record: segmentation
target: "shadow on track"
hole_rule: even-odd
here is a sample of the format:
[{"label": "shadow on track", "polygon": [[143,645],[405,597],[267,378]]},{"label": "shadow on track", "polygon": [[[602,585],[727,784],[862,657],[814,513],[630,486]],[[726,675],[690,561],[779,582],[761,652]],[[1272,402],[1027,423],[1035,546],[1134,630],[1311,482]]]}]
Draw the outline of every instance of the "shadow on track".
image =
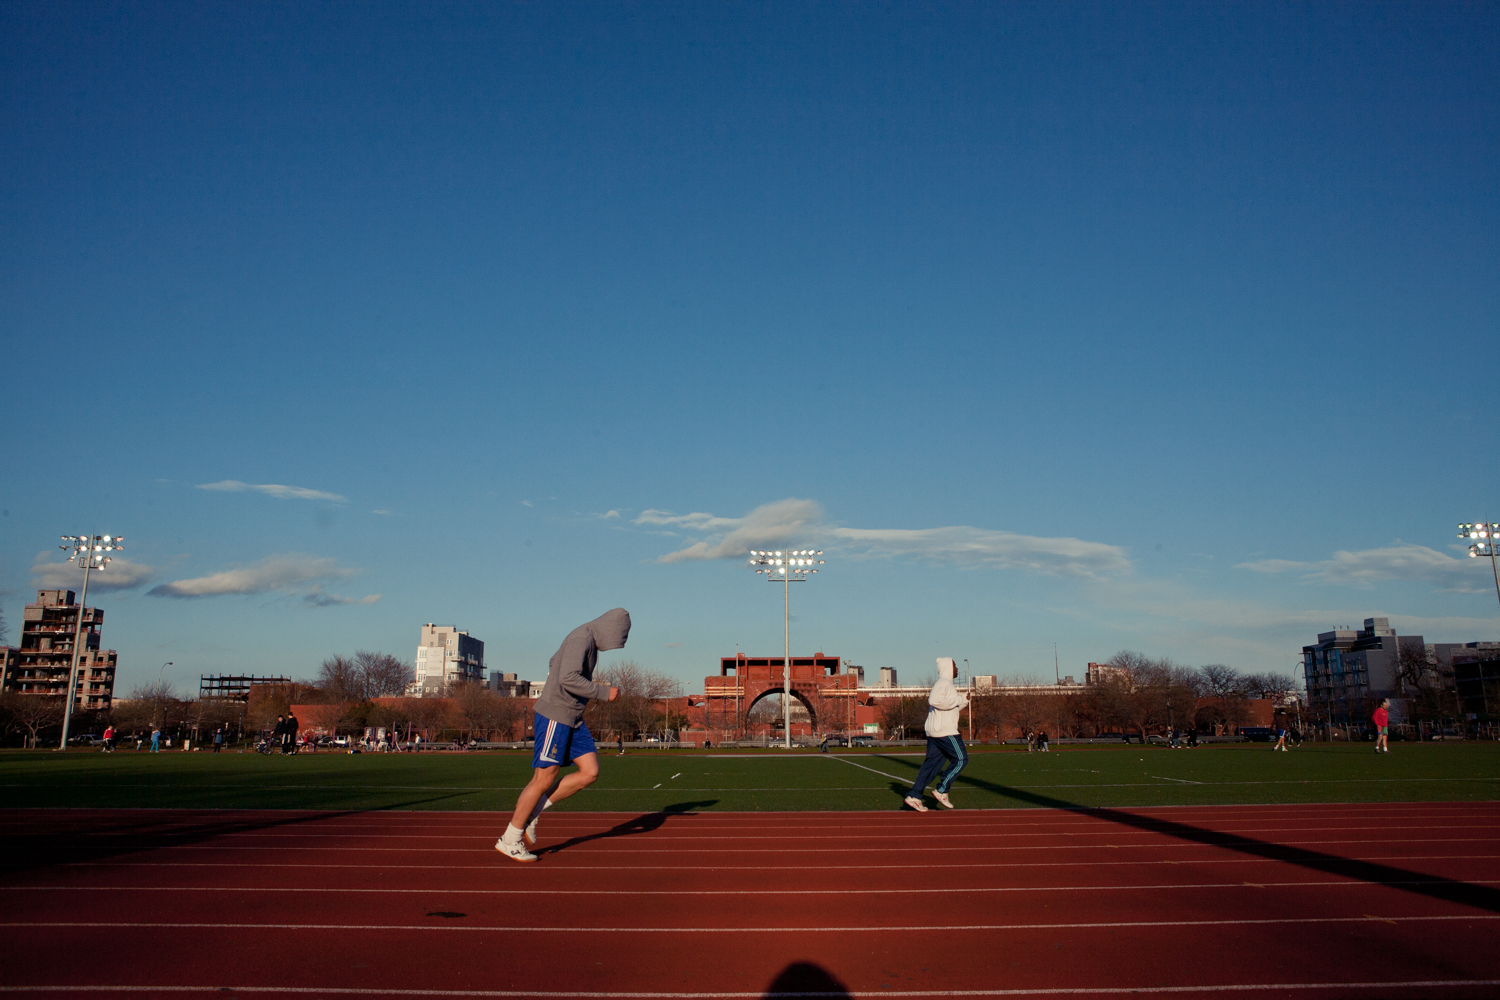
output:
[{"label": "shadow on track", "polygon": [[787,967],[773,980],[761,1000],[772,1000],[772,998],[815,997],[834,998],[838,1000],[852,1000],[847,986],[822,967],[812,962],[796,962]]},{"label": "shadow on track", "polygon": [[443,795],[366,809],[274,814],[252,810],[254,818],[241,815],[161,817],[161,813],[190,813],[194,810],[148,810],[154,817],[145,823],[128,808],[80,811],[41,809],[26,812],[59,812],[55,828],[41,832],[0,835],[0,855],[9,860],[2,865],[5,872],[25,872],[150,852],[161,848],[196,845],[227,835],[257,832],[379,812],[395,811],[437,802],[454,796]]},{"label": "shadow on track", "polygon": [[671,817],[691,814],[692,810],[713,807],[720,800],[714,799],[678,803],[665,806],[662,810],[637,816],[598,833],[575,837],[556,845],[536,849],[535,853],[539,855],[558,852],[587,842],[651,832],[659,828]]},{"label": "shadow on track", "polygon": [[[1156,816],[1139,815],[1121,809],[1086,806],[961,774],[955,784],[985,789],[1007,799],[1031,805],[1080,813],[1142,831],[1160,834],[1261,859],[1278,861],[1326,873],[1332,873],[1374,884],[1386,885],[1422,896],[1500,913],[1500,889],[1384,865],[1208,829]],[[888,762],[903,764],[915,772],[919,766],[901,758],[885,758]],[[900,796],[906,795],[910,786],[892,782],[890,788]]]}]

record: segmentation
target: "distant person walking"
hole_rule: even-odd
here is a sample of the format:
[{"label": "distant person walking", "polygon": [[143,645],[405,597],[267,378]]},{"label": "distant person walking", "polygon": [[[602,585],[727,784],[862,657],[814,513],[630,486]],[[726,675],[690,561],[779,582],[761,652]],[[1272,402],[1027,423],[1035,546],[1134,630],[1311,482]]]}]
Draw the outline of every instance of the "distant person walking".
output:
[{"label": "distant person walking", "polygon": [[1383,699],[1373,713],[1372,718],[1377,730],[1376,747],[1376,752],[1388,752],[1389,699]]},{"label": "distant person walking", "polygon": [[947,793],[967,762],[967,752],[959,733],[959,716],[969,700],[955,688],[956,661],[949,657],[939,657],[937,661],[938,677],[930,692],[928,713],[924,728],[927,746],[926,756],[916,779],[903,801],[906,806],[916,811],[929,811],[923,800],[923,794],[929,782],[938,776],[939,769],[947,764],[932,795],[944,808],[955,809]]},{"label": "distant person walking", "polygon": [[213,752],[217,753],[221,752],[222,747],[224,740],[224,731],[222,726],[215,731],[213,739]]},{"label": "distant person walking", "polygon": [[113,743],[115,736],[115,728],[110,724],[105,730],[102,739],[102,752],[112,752],[114,748]]},{"label": "distant person walking", "polygon": [[283,728],[282,743],[282,753],[289,755],[295,754],[297,750],[296,741],[299,725],[298,721],[292,713],[288,712]]},{"label": "distant person walking", "polygon": [[161,732],[159,727],[153,726],[150,741],[150,748],[149,752],[154,753],[160,752],[161,740]]},{"label": "distant person walking", "polygon": [[1049,736],[1045,730],[1039,734],[1038,740],[1040,752],[1049,752]]}]

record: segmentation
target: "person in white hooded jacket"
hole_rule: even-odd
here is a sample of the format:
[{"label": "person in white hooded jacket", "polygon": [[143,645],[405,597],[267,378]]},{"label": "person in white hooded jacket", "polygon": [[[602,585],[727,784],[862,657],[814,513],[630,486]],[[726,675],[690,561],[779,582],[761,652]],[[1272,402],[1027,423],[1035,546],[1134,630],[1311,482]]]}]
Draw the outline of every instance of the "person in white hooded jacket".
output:
[{"label": "person in white hooded jacket", "polygon": [[906,806],[917,811],[929,811],[922,798],[926,787],[939,773],[939,769],[947,763],[932,795],[944,808],[955,808],[948,795],[949,790],[967,762],[967,752],[959,733],[959,716],[969,700],[955,687],[956,663],[953,658],[941,657],[937,659],[938,677],[930,692],[928,714],[924,727],[927,738],[926,758],[910,791],[904,800]]}]

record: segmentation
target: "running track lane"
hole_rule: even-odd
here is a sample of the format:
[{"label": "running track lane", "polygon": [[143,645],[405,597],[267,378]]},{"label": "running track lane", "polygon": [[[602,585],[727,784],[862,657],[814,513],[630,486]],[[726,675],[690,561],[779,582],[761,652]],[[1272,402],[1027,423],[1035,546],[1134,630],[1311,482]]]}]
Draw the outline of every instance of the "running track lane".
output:
[{"label": "running track lane", "polygon": [[1491,997],[1499,991],[1500,803],[1194,807],[1126,810],[652,815],[549,813],[542,828],[543,860],[534,866],[511,863],[490,849],[504,818],[482,813],[346,813],[16,810],[5,812],[1,993],[32,997],[673,996],[826,995],[923,997],[1171,994],[1246,997]]}]

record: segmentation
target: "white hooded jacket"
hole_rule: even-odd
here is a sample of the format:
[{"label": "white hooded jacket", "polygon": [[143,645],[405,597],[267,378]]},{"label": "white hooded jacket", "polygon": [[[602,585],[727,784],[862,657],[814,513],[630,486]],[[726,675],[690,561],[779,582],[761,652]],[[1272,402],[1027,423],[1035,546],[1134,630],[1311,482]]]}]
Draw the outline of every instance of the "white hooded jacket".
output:
[{"label": "white hooded jacket", "polygon": [[968,705],[967,697],[959,693],[954,683],[956,675],[956,663],[953,658],[941,657],[937,659],[938,678],[931,690],[929,697],[929,712],[923,729],[928,737],[959,736],[959,719],[962,709]]}]

